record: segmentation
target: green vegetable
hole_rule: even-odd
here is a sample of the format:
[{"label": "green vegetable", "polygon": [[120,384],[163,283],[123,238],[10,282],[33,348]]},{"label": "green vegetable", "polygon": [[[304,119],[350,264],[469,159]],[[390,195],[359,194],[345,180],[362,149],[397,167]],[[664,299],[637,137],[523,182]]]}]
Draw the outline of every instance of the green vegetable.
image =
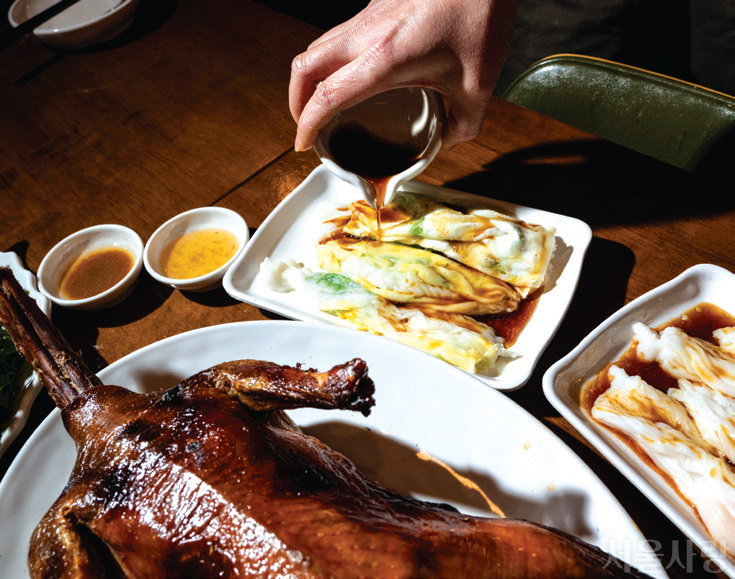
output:
[{"label": "green vegetable", "polygon": [[332,273],[328,273],[326,274],[318,275],[314,281],[315,284],[321,289],[330,293],[342,293],[348,291],[361,291],[365,290],[362,286],[344,275]]},{"label": "green vegetable", "polygon": [[409,234],[415,236],[424,237],[424,226],[425,216],[422,216],[414,222],[410,224]]},{"label": "green vegetable", "polygon": [[3,326],[0,326],[0,424],[6,422],[12,409],[12,405],[17,393],[19,385],[17,378],[18,372],[24,361],[23,357],[19,354],[12,339]]}]

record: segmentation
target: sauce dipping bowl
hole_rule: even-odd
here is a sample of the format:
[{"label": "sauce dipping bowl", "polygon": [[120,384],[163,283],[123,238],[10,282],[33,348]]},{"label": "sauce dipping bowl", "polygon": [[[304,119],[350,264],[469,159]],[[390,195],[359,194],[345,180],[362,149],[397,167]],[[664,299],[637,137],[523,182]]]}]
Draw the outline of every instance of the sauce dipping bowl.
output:
[{"label": "sauce dipping bowl", "polygon": [[[132,22],[135,10],[140,0],[80,0],[35,28],[33,34],[41,42],[60,49],[78,49],[109,40],[123,32]],[[58,0],[15,0],[8,12],[8,19],[11,26],[16,27],[37,14],[55,4]]]},{"label": "sauce dipping bowl", "polygon": [[[139,235],[130,228],[115,224],[102,224],[83,229],[65,238],[50,250],[42,261],[38,271],[39,290],[54,303],[65,308],[83,310],[93,310],[111,307],[120,303],[133,291],[143,266],[143,243]],[[122,279],[110,288],[90,297],[79,299],[68,299],[62,296],[60,289],[61,278],[77,259],[94,251],[109,248],[117,248],[127,250],[133,257],[133,266]]]},{"label": "sauce dipping bowl", "polygon": [[[338,177],[359,189],[371,207],[376,208],[376,204],[388,205],[401,184],[416,177],[426,169],[441,149],[442,143],[442,129],[446,119],[446,112],[441,95],[433,90],[421,87],[407,87],[392,90],[376,95],[346,110],[342,111],[322,129],[313,148],[324,165]],[[347,145],[341,142],[337,144],[334,138],[346,127],[353,127],[388,147],[398,149],[407,148],[416,153],[414,161],[397,173],[391,173],[385,182],[383,195],[376,196],[376,189],[365,177],[345,166],[339,160],[345,153],[344,149]],[[379,157],[374,150],[355,147],[355,154]],[[356,164],[363,164],[357,158]]]},{"label": "sauce dipping bowl", "polygon": [[[201,207],[184,212],[167,221],[156,230],[145,245],[144,256],[144,265],[149,274],[156,280],[179,290],[201,292],[213,289],[220,285],[225,274],[244,249],[249,239],[249,231],[246,221],[236,212],[222,207]],[[236,237],[239,245],[233,256],[227,262],[208,273],[197,277],[182,279],[169,277],[163,272],[162,254],[170,243],[186,234],[205,229],[219,229],[228,231]]]}]

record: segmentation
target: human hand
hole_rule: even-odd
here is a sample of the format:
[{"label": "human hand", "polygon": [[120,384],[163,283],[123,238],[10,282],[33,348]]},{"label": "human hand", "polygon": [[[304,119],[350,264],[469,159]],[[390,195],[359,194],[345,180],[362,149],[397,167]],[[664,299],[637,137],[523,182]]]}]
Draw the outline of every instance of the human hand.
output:
[{"label": "human hand", "polygon": [[438,90],[450,103],[444,137],[444,149],[476,137],[480,132],[490,98],[508,50],[518,0],[372,0],[368,7],[351,19],[324,34],[293,60],[289,96],[291,112],[298,125],[295,146],[297,151],[307,150],[313,146],[321,129],[339,112],[375,95],[391,89],[409,86],[421,86]]}]

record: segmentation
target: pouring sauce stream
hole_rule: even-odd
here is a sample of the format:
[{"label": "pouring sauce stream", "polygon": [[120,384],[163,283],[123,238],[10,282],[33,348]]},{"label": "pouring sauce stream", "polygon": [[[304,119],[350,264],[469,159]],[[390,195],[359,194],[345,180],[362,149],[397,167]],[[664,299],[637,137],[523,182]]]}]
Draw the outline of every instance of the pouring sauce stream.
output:
[{"label": "pouring sauce stream", "polygon": [[334,161],[344,169],[358,175],[370,184],[375,193],[377,228],[379,236],[381,231],[380,213],[384,203],[388,183],[392,177],[406,170],[420,159],[424,151],[418,144],[398,144],[373,134],[358,124],[353,123],[338,126],[330,136],[330,146]]}]

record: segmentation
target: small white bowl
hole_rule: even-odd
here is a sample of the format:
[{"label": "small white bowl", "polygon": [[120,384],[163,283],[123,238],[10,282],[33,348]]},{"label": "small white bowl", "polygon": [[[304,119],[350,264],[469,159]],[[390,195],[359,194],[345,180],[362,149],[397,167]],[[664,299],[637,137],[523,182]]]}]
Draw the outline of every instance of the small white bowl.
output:
[{"label": "small white bowl", "polygon": [[405,87],[384,92],[368,99],[340,113],[321,130],[314,149],[324,165],[338,177],[356,187],[372,207],[376,207],[376,193],[373,187],[363,178],[345,169],[336,162],[330,144],[333,133],[344,126],[359,126],[367,133],[391,144],[419,149],[421,153],[414,164],[388,180],[383,201],[385,205],[389,204],[401,184],[416,177],[426,169],[442,147],[442,128],[447,119],[442,96],[434,90],[421,87]]},{"label": "small white bowl", "polygon": [[[153,278],[162,283],[181,290],[202,292],[210,290],[220,285],[223,277],[227,271],[244,249],[249,239],[249,231],[246,221],[236,212],[222,207],[202,207],[182,213],[169,220],[156,230],[145,245],[144,256],[145,268]],[[229,231],[237,237],[239,244],[238,249],[234,256],[223,265],[208,274],[193,278],[185,279],[170,278],[163,274],[159,263],[161,254],[165,247],[173,240],[187,233],[209,228],[217,228]]]},{"label": "small white bowl", "polygon": [[[39,290],[55,304],[71,309],[92,310],[111,307],[121,302],[132,292],[142,269],[143,259],[143,242],[137,233],[131,229],[118,224],[103,224],[81,230],[64,239],[51,249],[42,261],[38,271]],[[128,250],[134,258],[134,265],[124,278],[110,289],[91,297],[77,300],[66,299],[61,296],[59,290],[60,277],[74,260],[85,253],[111,247],[117,247]]]},{"label": "small white bowl", "polygon": [[[34,29],[33,33],[42,42],[61,49],[78,49],[109,40],[123,32],[132,22],[135,10],[140,0],[81,0]],[[15,27],[56,3],[58,0],[15,0],[8,11],[8,19],[11,25]]]}]

